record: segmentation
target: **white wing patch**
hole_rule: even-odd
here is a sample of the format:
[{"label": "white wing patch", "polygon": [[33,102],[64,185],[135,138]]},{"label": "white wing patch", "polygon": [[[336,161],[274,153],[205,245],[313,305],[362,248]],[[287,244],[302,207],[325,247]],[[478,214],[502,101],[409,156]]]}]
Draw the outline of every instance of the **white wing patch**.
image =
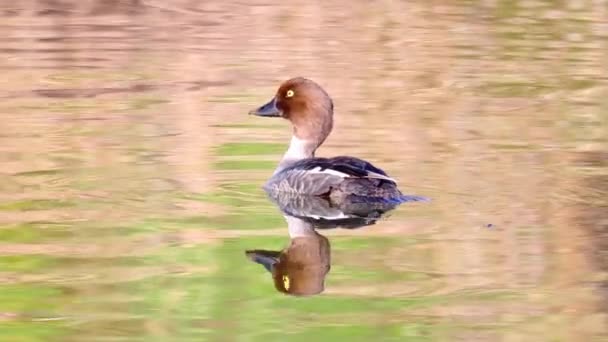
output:
[{"label": "white wing patch", "polygon": [[316,167],[314,168],[305,172],[307,172],[319,174],[325,174],[342,177],[343,178],[349,177],[349,175],[345,173],[335,170],[328,168],[322,170],[321,167]]},{"label": "white wing patch", "polygon": [[313,215],[307,216],[313,219],[319,220],[320,219],[333,220],[350,218],[352,216],[348,216],[341,212],[339,212],[332,215]]},{"label": "white wing patch", "polygon": [[[349,174],[342,172],[329,168],[323,169],[322,171],[321,167],[316,167],[314,168],[305,172],[307,172],[319,174],[325,174],[342,177],[342,178],[346,178],[351,177]],[[367,178],[382,179],[387,180],[396,183],[394,179],[384,175],[374,172],[367,171],[367,176],[363,178]]]}]

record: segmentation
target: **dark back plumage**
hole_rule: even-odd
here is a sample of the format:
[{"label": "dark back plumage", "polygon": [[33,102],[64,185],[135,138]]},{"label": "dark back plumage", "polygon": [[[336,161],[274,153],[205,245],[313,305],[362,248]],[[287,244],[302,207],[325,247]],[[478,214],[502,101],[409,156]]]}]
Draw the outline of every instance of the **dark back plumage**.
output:
[{"label": "dark back plumage", "polygon": [[388,175],[382,170],[374,166],[370,163],[359,158],[346,156],[337,156],[339,157],[325,158],[320,157],[304,159],[296,162],[284,170],[284,171],[296,169],[301,170],[308,170],[319,169],[320,172],[331,170],[339,172],[352,177],[367,177],[371,174],[377,174],[388,177]]}]

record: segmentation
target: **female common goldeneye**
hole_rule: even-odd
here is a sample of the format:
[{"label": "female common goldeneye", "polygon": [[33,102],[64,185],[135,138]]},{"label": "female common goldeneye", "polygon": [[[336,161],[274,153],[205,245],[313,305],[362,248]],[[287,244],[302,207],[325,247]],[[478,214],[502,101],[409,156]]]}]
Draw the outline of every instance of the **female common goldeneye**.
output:
[{"label": "female common goldeneye", "polygon": [[331,202],[341,202],[345,199],[367,202],[381,201],[399,203],[409,201],[423,200],[425,198],[414,196],[405,196],[398,190],[395,180],[389,177],[384,171],[361,159],[347,156],[341,156],[330,158],[317,158],[314,153],[331,132],[333,125],[333,103],[327,92],[316,83],[308,79],[297,77],[286,81],[280,86],[275,96],[266,104],[248,113],[265,117],[283,117],[293,124],[293,135],[289,146],[273,175],[263,187],[269,193],[286,192],[330,198]]}]

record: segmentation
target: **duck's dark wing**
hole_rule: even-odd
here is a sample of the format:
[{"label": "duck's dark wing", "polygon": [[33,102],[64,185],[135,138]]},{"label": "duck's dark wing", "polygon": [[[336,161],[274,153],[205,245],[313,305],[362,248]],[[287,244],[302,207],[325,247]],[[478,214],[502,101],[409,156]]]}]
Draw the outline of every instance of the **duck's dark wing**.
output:
[{"label": "duck's dark wing", "polygon": [[395,183],[395,180],[391,178],[382,170],[374,166],[368,162],[358,158],[346,156],[340,156],[331,158],[311,158],[300,160],[287,168],[282,172],[287,172],[296,170],[308,173],[322,173],[330,175],[337,176],[344,178],[368,178],[381,179]]}]

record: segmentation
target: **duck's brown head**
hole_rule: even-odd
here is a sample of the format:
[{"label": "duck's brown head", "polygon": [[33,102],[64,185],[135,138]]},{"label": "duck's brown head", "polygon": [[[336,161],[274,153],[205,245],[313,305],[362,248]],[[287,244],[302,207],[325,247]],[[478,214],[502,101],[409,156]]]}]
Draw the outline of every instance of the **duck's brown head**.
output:
[{"label": "duck's brown head", "polygon": [[333,124],[333,104],[331,99],[324,89],[311,80],[297,76],[282,83],[274,97],[269,102],[262,106],[249,112],[250,114],[267,117],[282,117],[290,121],[294,128],[294,135],[299,139],[314,142],[320,145],[331,131]]}]

